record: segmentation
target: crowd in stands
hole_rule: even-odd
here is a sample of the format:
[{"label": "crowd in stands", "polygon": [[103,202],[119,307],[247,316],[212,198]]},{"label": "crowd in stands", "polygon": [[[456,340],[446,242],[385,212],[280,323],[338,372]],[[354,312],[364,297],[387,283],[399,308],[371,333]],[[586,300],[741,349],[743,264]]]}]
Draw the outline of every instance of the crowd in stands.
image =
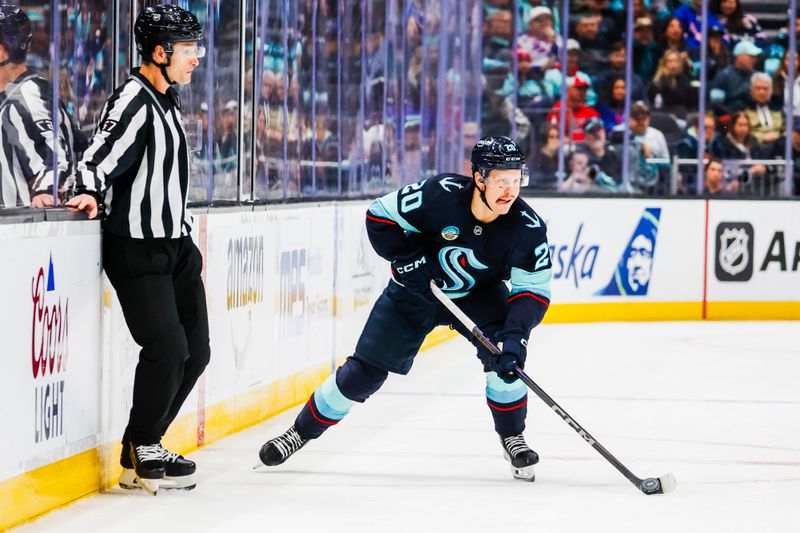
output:
[{"label": "crowd in stands", "polygon": [[[702,0],[638,0],[634,2],[633,48],[629,54],[626,47],[626,2],[618,0],[571,0],[567,38],[560,34],[563,3],[550,0],[484,0],[483,63],[484,92],[481,125],[486,134],[511,134],[528,148],[533,188],[575,192],[696,193],[698,128],[701,118],[705,133],[703,188],[708,194],[779,194],[783,187],[787,116],[789,30],[800,31],[800,16],[789,28],[768,32],[763,30],[755,14],[745,12],[740,0],[710,0],[707,38],[704,44],[701,28]],[[791,109],[795,130],[790,134],[793,150],[795,195],[800,189],[800,65],[795,55],[794,104]],[[629,123],[625,125],[626,61],[632,60]],[[628,180],[622,177],[624,130],[629,129]],[[706,84],[701,86],[701,47],[706,46]],[[563,148],[566,163],[563,175],[558,176],[559,150]],[[566,76],[565,111],[561,109],[562,76]],[[698,117],[698,105],[704,92],[706,114]],[[672,172],[674,157],[694,161],[680,163]],[[559,121],[565,116],[563,143]],[[765,165],[758,160],[780,160]],[[560,62],[565,48],[566,64]]]}]

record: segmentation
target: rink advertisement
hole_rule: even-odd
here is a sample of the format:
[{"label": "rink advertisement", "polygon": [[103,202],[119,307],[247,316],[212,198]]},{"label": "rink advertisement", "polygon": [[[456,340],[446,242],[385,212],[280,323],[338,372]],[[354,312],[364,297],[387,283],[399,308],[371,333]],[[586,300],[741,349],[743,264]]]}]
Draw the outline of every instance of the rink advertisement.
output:
[{"label": "rink advertisement", "polygon": [[709,259],[705,269],[708,281],[707,298],[709,305],[709,318],[732,318],[740,313],[750,317],[795,318],[799,316],[796,302],[800,300],[800,213],[797,202],[766,201],[748,203],[745,210],[742,202],[711,201],[709,205],[708,232],[709,245],[708,249]]},{"label": "rink advertisement", "polygon": [[705,210],[700,202],[674,200],[588,199],[537,199],[529,202],[546,222],[553,270],[552,287],[552,304],[545,321],[573,321],[641,318],[648,319],[678,314],[680,318],[699,318],[703,290],[702,267],[704,240],[701,226]]},{"label": "rink advertisement", "polygon": [[[255,393],[270,384],[309,368],[322,365],[330,369],[333,322],[333,270],[327,266],[335,264],[333,234],[336,208],[329,206],[315,209],[277,209],[220,213],[208,218],[207,243],[206,285],[209,307],[212,362],[206,371],[205,401],[207,405],[223,403],[226,407],[217,409],[225,420],[246,420],[250,408],[262,412],[275,407],[264,402],[259,406],[240,401],[227,406],[228,401],[241,395]],[[222,431],[212,413],[208,420],[207,432]]]},{"label": "rink advertisement", "polygon": [[[375,253],[363,228],[367,201],[207,210],[196,239],[203,252],[212,352],[211,362],[164,441],[182,454],[260,421],[303,400],[328,376],[336,361],[350,354],[373,302],[388,281],[388,264]],[[0,225],[2,299],[0,303],[4,364],[0,379],[0,402],[5,406],[3,424],[10,438],[0,439],[0,498],[12,498],[15,514],[0,513],[0,529],[111,485],[118,475],[119,437],[127,419],[139,347],[132,341],[112,288],[101,274],[99,223],[75,221]],[[592,198],[532,198],[528,201],[547,225],[552,267],[552,303],[545,320],[549,322],[773,318],[800,318],[800,216],[796,202],[767,202]]]},{"label": "rink advertisement", "polygon": [[5,406],[3,418],[4,433],[13,437],[0,440],[0,480],[65,456],[91,449],[97,444],[96,436],[99,430],[99,328],[100,320],[99,233],[97,225],[59,222],[45,228],[17,225],[1,226],[0,231],[0,254],[4,259],[0,276],[4,298],[0,311],[0,321],[3,325],[3,371],[0,375],[0,403]]}]

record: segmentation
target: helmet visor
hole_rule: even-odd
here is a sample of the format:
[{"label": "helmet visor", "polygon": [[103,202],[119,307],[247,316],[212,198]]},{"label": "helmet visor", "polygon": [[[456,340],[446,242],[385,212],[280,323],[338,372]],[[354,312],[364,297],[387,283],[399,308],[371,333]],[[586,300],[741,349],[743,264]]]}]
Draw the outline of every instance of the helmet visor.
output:
[{"label": "helmet visor", "polygon": [[179,59],[201,59],[205,57],[206,53],[206,47],[200,42],[182,42],[184,43],[177,42],[173,47],[173,55]]},{"label": "helmet visor", "polygon": [[513,168],[500,168],[496,167],[492,169],[487,170],[485,175],[494,170],[520,170],[520,175],[505,173],[501,177],[496,173],[488,177],[486,182],[494,186],[504,188],[509,187],[516,188],[528,186],[529,180],[529,173],[527,165],[522,165],[521,167],[517,166]]}]

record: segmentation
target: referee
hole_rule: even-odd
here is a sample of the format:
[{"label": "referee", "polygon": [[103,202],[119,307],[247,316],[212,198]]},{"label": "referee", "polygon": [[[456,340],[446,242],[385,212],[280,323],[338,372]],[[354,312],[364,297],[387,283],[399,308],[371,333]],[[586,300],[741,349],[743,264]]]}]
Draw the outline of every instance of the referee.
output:
[{"label": "referee", "polygon": [[[82,152],[87,141],[59,101],[59,134],[55,137],[52,113],[53,92],[52,85],[35,71],[27,67],[26,60],[32,37],[31,23],[25,12],[17,6],[2,4],[0,8],[0,207],[32,206],[37,207],[53,207],[53,191],[54,179],[57,173],[59,190],[71,184],[75,163],[74,149]],[[58,172],[53,172],[53,151],[58,148]]]},{"label": "referee", "polygon": [[119,484],[125,488],[141,487],[153,493],[162,488],[194,488],[195,463],[162,448],[160,441],[207,364],[210,356],[206,297],[201,276],[202,256],[190,237],[192,218],[186,207],[189,178],[189,153],[175,84],[187,85],[206,50],[201,46],[202,30],[195,16],[176,5],[148,6],[138,17],[133,31],[142,63],[105,104],[92,141],[78,167],[76,192],[80,193],[65,205],[87,211],[89,218],[97,217],[100,203],[105,205],[103,244],[104,270],[116,291],[130,332],[142,349],[136,369],[129,422],[122,439],[121,464],[124,470]]}]

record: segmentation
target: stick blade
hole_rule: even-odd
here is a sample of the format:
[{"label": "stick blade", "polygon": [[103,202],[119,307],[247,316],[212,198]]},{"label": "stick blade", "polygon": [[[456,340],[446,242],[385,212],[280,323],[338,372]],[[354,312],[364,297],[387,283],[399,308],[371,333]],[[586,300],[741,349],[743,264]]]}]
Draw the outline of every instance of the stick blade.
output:
[{"label": "stick blade", "polygon": [[659,478],[648,478],[642,481],[639,485],[639,489],[646,495],[663,494],[671,492],[676,489],[676,480],[673,474],[669,473]]},{"label": "stick blade", "polygon": [[668,473],[663,476],[659,478],[660,483],[662,491],[662,493],[669,493],[675,491],[677,487],[676,477],[672,473]]}]

